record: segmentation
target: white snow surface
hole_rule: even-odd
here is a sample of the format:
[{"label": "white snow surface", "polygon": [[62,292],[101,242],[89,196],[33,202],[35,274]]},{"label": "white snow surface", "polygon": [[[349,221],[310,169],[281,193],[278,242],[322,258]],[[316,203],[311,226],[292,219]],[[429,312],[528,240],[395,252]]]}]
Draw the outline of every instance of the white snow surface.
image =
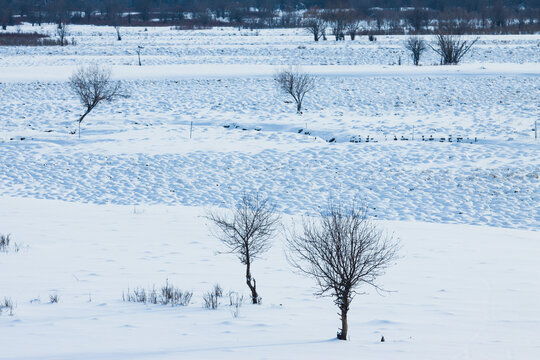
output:
[{"label": "white snow surface", "polygon": [[[226,298],[217,310],[202,309],[202,295],[217,282],[226,289],[246,293],[247,288],[242,278],[243,268],[233,255],[216,255],[216,250],[222,249],[218,241],[207,235],[203,209],[192,207],[97,205],[2,197],[0,201],[2,226],[10,229],[24,248],[18,253],[0,254],[2,273],[0,287],[16,304],[14,316],[0,315],[1,359],[317,359],[342,358],[409,359],[536,359],[540,353],[537,338],[540,322],[537,251],[537,232],[465,225],[448,225],[407,222],[383,222],[378,224],[399,236],[401,243],[400,258],[379,283],[392,292],[381,294],[363,287],[369,293],[355,297],[349,316],[350,342],[334,340],[339,321],[332,299],[313,297],[313,281],[292,273],[284,257],[281,236],[274,240],[272,250],[252,266],[263,301],[262,305],[242,305],[238,319],[233,317]],[[179,288],[194,291],[192,305],[175,307],[122,302],[122,291],[139,286],[159,288],[167,280]],[[59,304],[48,303],[50,294],[59,294]]]},{"label": "white snow surface", "polygon": [[[318,359],[363,357],[381,359],[540,359],[540,293],[538,264],[540,219],[540,144],[531,130],[540,118],[540,35],[483,36],[459,66],[438,66],[434,53],[428,50],[420,67],[412,67],[403,48],[404,36],[380,36],[374,44],[363,37],[356,41],[314,43],[302,29],[259,30],[216,29],[183,31],[167,28],[122,28],[123,41],[116,41],[113,27],[72,26],[70,30],[78,45],[63,47],[2,47],[0,59],[0,234],[10,233],[23,250],[0,254],[0,300],[9,297],[15,302],[14,316],[0,315],[0,359]],[[245,192],[255,190],[275,201],[285,224],[316,213],[331,196],[347,199],[357,197],[369,204],[369,215],[401,241],[400,257],[380,282],[391,292],[382,296],[372,289],[354,299],[350,315],[350,342],[334,341],[339,319],[331,299],[313,297],[314,282],[293,273],[284,258],[283,234],[277,236],[271,251],[253,265],[263,300],[262,306],[244,305],[235,319],[226,303],[216,311],[202,309],[202,295],[218,282],[226,289],[247,294],[240,263],[232,256],[215,254],[221,245],[209,235],[203,215],[209,207],[228,207]],[[81,139],[74,133],[82,109],[66,80],[78,66],[92,62],[109,66],[115,80],[122,80],[131,97],[99,106],[83,121]],[[277,69],[298,64],[316,77],[317,89],[306,96],[303,115],[295,114],[291,100],[277,91],[272,78]],[[167,279],[182,289],[194,291],[193,303],[184,308],[121,302],[127,288],[161,286]],[[22,25],[19,31],[54,31],[53,24],[40,28]],[[143,67],[136,66],[136,46],[143,45]],[[49,305],[49,295],[58,293],[61,302]]]}]

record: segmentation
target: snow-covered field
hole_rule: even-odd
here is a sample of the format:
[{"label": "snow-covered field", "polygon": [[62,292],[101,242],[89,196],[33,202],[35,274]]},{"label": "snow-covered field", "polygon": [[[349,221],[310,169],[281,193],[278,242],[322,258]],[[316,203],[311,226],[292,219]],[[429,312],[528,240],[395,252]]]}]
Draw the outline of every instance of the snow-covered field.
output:
[{"label": "snow-covered field", "polygon": [[[540,357],[540,293],[538,257],[540,221],[540,143],[534,140],[534,120],[540,121],[540,36],[483,36],[460,66],[432,66],[438,58],[429,50],[419,67],[412,67],[403,48],[404,36],[381,36],[373,43],[362,37],[357,41],[315,43],[300,29],[254,31],[231,29],[180,31],[167,28],[123,28],[123,41],[116,41],[112,27],[71,26],[77,45],[60,48],[0,48],[0,234],[10,233],[23,250],[0,255],[0,300],[7,296],[15,302],[14,316],[0,315],[0,359],[255,358],[281,359],[350,357],[426,359],[535,359]],[[393,292],[382,296],[371,290],[355,299],[350,316],[350,342],[333,341],[339,318],[330,299],[313,298],[313,282],[292,273],[283,256],[282,235],[276,237],[272,251],[254,266],[263,299],[263,306],[244,305],[235,319],[226,305],[216,311],[201,308],[202,294],[218,281],[225,289],[247,293],[240,266],[233,256],[214,255],[220,244],[208,234],[202,214],[210,206],[229,206],[242,192],[255,189],[272,198],[286,221],[315,212],[330,196],[359,197],[368,203],[370,215],[402,241],[400,259],[380,281]],[[132,97],[96,108],[83,122],[81,140],[73,133],[81,108],[66,82],[74,67],[93,62],[110,66],[116,79],[123,80]],[[276,90],[271,76],[282,66],[298,64],[317,77],[317,89],[306,97],[304,115],[295,114],[293,104]],[[129,287],[163,285],[167,279],[183,289],[195,291],[192,304],[186,307],[149,306],[122,302],[122,292]],[[136,46],[143,45],[143,67],[136,66]],[[50,293],[60,296],[59,304],[47,304]]]}]

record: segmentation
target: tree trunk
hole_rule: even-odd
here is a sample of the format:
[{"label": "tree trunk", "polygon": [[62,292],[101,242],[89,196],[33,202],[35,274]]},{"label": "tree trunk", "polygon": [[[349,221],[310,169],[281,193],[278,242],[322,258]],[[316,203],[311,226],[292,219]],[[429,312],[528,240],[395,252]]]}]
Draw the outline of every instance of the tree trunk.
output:
[{"label": "tree trunk", "polygon": [[338,339],[343,340],[347,340],[348,332],[347,312],[346,310],[341,310],[341,321],[342,325],[341,326],[341,330],[338,334]]},{"label": "tree trunk", "polygon": [[302,104],[301,102],[297,102],[297,113],[301,113]]},{"label": "tree trunk", "polygon": [[255,279],[252,279],[250,271],[250,265],[249,261],[246,265],[246,283],[248,286],[251,292],[252,302],[254,304],[258,304],[259,302],[259,297],[256,290],[256,283]]},{"label": "tree trunk", "polygon": [[90,111],[91,110],[88,110],[79,118],[78,123],[78,130],[79,140],[81,136],[81,123],[85,117]]}]

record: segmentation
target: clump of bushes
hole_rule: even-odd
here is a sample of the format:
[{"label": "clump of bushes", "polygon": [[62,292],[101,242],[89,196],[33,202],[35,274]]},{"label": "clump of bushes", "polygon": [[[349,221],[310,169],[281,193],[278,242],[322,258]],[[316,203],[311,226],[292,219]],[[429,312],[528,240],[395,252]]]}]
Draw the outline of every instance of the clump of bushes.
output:
[{"label": "clump of bushes", "polygon": [[147,303],[154,304],[177,306],[187,306],[191,301],[193,293],[192,291],[184,291],[171,284],[167,280],[165,285],[161,287],[160,292],[154,287],[150,290],[138,287],[132,290],[128,288],[127,292],[123,293],[122,296],[123,301],[130,302],[137,302],[147,304]]}]

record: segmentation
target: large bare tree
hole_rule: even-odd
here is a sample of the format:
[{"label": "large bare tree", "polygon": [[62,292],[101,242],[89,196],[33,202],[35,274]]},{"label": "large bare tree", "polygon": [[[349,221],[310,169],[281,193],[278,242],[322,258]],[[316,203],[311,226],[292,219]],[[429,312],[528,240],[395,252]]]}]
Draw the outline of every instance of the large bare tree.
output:
[{"label": "large bare tree", "polygon": [[471,41],[463,40],[460,36],[454,35],[437,34],[436,37],[435,45],[428,44],[433,50],[441,56],[441,63],[445,65],[452,64],[458,64],[464,55],[468,53],[471,48],[479,39],[478,37]]},{"label": "large bare tree", "polygon": [[280,90],[285,93],[290,95],[295,101],[298,113],[301,113],[303,101],[306,94],[315,89],[315,79],[311,74],[303,73],[299,67],[290,67],[290,68],[279,71],[274,78]]},{"label": "large bare tree", "polygon": [[424,40],[420,38],[415,36],[410,36],[405,44],[405,48],[410,51],[413,61],[414,65],[418,66],[419,64],[420,58],[422,54],[427,48],[426,44]]},{"label": "large bare tree", "polygon": [[320,212],[318,218],[304,219],[302,229],[298,234],[295,230],[290,231],[287,236],[288,250],[287,257],[291,265],[302,273],[315,279],[318,287],[317,296],[331,296],[340,310],[341,328],[337,335],[338,339],[346,340],[348,335],[348,312],[352,301],[361,285],[369,285],[381,290],[375,281],[395,259],[398,245],[391,237],[385,235],[367,217],[365,207],[359,207],[354,200],[349,206],[337,205],[331,202],[327,209]]},{"label": "large bare tree", "polygon": [[111,70],[103,68],[98,65],[89,65],[91,66],[78,68],[72,75],[69,81],[71,88],[78,96],[85,110],[78,120],[79,132],[79,139],[81,134],[80,125],[84,118],[101,102],[110,102],[118,98],[129,96],[122,86],[120,82],[111,81]]},{"label": "large bare tree", "polygon": [[280,218],[274,206],[269,203],[268,199],[261,199],[259,195],[249,195],[245,194],[236,204],[234,208],[225,213],[221,212],[211,211],[205,217],[213,223],[212,234],[225,245],[227,249],[226,253],[235,254],[241,262],[246,268],[245,275],[246,283],[251,292],[252,303],[256,304],[260,302],[260,297],[257,291],[257,284],[255,279],[252,275],[251,268],[253,261],[268,250],[271,246],[270,242],[276,231]]}]

